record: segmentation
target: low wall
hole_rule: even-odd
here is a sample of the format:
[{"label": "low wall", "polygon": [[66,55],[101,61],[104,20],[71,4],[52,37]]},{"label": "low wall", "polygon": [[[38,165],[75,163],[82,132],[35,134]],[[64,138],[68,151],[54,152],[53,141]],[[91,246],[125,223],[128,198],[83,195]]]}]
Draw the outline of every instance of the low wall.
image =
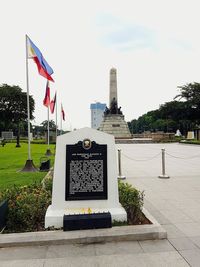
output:
[{"label": "low wall", "polygon": [[148,139],[152,139],[153,142],[157,142],[164,141],[172,140],[174,138],[175,134],[173,133],[166,133],[158,132],[156,133],[150,133],[134,134],[132,135],[133,139],[137,139],[138,138],[143,139],[141,138]]}]

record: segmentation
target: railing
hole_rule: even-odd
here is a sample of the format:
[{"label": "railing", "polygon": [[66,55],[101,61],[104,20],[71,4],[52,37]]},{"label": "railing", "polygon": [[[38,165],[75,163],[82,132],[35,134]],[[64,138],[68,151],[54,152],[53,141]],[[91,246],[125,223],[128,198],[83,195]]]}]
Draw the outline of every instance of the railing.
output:
[{"label": "railing", "polygon": [[129,156],[122,152],[121,153],[121,149],[118,150],[118,163],[119,173],[118,178],[121,179],[125,179],[125,176],[122,175],[122,171],[121,156],[129,160],[137,162],[141,162],[150,161],[156,158],[161,158],[161,171],[162,171],[161,175],[157,176],[160,178],[169,178],[171,177],[166,174],[166,155],[172,158],[180,160],[188,160],[198,158],[200,159],[200,154],[196,154],[188,157],[184,157],[171,154],[167,152],[166,152],[165,148],[162,148],[161,151],[153,156],[144,158],[134,158]]}]

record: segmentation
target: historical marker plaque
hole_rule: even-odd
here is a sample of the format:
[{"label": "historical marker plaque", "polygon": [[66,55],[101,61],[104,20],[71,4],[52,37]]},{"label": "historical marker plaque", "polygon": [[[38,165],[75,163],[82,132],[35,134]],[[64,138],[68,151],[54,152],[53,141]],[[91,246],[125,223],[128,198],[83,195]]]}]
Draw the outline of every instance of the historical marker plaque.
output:
[{"label": "historical marker plaque", "polygon": [[84,200],[107,199],[107,145],[100,145],[95,142],[92,142],[88,139],[84,139],[86,140],[80,141],[76,144],[72,145],[66,145],[66,189],[65,200]]}]

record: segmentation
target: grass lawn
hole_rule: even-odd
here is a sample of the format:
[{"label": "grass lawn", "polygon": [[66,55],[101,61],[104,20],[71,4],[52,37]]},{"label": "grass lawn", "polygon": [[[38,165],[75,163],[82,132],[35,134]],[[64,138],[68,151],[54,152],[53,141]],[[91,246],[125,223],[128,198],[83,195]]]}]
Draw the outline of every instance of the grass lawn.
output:
[{"label": "grass lawn", "polygon": [[[35,181],[41,181],[46,174],[46,172],[25,173],[19,172],[23,167],[28,157],[28,144],[22,143],[20,148],[16,148],[14,143],[7,143],[4,147],[0,146],[0,190],[7,188],[15,184],[18,185],[26,185],[34,182]],[[32,158],[35,165],[39,168],[40,164],[40,158],[44,156],[48,145],[40,144],[31,144],[31,150]],[[51,151],[53,154],[54,152],[55,145],[50,145]],[[51,161],[51,167],[54,162],[54,156],[50,157]]]},{"label": "grass lawn", "polygon": [[193,144],[200,145],[200,140],[199,140],[193,139],[195,140],[181,140],[180,143],[191,144]]}]

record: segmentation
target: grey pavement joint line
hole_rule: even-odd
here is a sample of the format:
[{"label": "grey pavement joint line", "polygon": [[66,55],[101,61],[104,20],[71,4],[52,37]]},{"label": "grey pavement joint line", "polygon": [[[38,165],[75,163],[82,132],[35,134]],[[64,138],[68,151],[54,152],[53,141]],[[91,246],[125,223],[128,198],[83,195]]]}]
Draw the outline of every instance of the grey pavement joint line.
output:
[{"label": "grey pavement joint line", "polygon": [[177,250],[177,249],[170,241],[169,239],[168,241],[174,248],[177,252],[188,264],[188,265],[192,267],[192,265],[190,265],[190,264],[186,258],[178,251],[180,250]]}]

